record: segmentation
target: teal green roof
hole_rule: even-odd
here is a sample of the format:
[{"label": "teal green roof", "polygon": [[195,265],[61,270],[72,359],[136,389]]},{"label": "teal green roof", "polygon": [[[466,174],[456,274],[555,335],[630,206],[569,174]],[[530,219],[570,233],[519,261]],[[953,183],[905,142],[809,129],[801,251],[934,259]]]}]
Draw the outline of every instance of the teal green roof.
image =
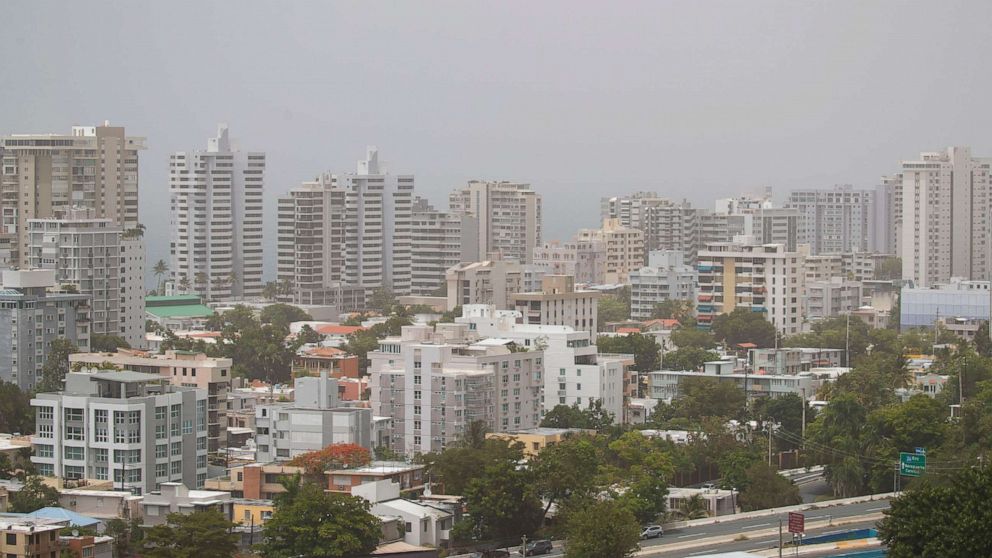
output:
[{"label": "teal green roof", "polygon": [[205,305],[199,304],[174,305],[162,306],[150,306],[146,304],[146,312],[160,318],[206,318],[213,315],[214,311]]}]

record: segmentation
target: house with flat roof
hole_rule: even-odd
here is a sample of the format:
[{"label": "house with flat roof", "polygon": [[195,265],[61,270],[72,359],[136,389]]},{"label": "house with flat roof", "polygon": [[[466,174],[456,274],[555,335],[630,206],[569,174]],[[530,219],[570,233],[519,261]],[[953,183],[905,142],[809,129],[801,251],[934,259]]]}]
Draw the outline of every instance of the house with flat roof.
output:
[{"label": "house with flat roof", "polygon": [[146,318],[152,320],[169,329],[176,330],[196,329],[211,316],[216,312],[202,303],[202,299],[197,295],[170,295],[168,296],[146,296],[145,301]]}]

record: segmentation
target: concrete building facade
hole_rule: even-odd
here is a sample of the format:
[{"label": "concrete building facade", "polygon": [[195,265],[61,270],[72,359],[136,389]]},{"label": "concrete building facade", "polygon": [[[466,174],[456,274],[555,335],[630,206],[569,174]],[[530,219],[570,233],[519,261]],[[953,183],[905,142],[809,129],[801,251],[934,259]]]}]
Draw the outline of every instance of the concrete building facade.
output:
[{"label": "concrete building facade", "polygon": [[784,207],[798,210],[800,216],[797,243],[809,245],[811,255],[851,252],[867,252],[872,250],[875,244],[873,227],[875,192],[868,190],[856,190],[850,185],[839,185],[829,189],[793,190]]},{"label": "concrete building facade", "polygon": [[912,279],[919,288],[947,282],[954,276],[974,280],[990,280],[990,259],[992,204],[992,158],[973,158],[969,147],[950,147],[943,151],[923,153],[917,161],[903,161],[901,172],[902,216],[899,240],[899,252],[903,266],[903,279]]},{"label": "concrete building facade", "polygon": [[78,294],[50,293],[46,291],[55,286],[55,272],[51,270],[3,270],[0,281],[0,380],[16,384],[24,391],[32,391],[42,378],[42,370],[51,348],[51,342],[63,337],[81,350],[88,350],[90,341],[90,302],[89,296]]},{"label": "concrete building facade", "polygon": [[143,346],[145,334],[144,283],[144,243],[141,234],[128,233],[109,219],[94,219],[85,217],[92,210],[70,210],[66,219],[32,219],[27,222],[28,255],[27,266],[36,269],[50,269],[56,271],[55,280],[58,285],[73,285],[79,293],[89,296],[91,301],[90,330],[92,334],[119,336],[133,347]]},{"label": "concrete building facade", "polygon": [[209,301],[262,296],[263,249],[262,244],[265,153],[241,151],[230,138],[227,125],[219,125],[217,137],[209,138],[206,151],[176,152],[170,156],[170,185],[172,233],[170,272],[175,285],[186,285]]},{"label": "concrete building facade", "polygon": [[138,225],[138,152],[145,149],[143,137],[126,136],[124,127],[114,127],[105,122],[103,126],[73,126],[70,135],[51,134],[13,135],[0,138],[0,152],[2,156],[0,167],[0,250],[10,265],[24,267],[29,258],[27,231],[28,219],[60,218],[72,207],[90,208],[95,218],[105,218],[129,231]]},{"label": "concrete building facade", "polygon": [[648,265],[630,273],[631,297],[630,307],[632,320],[649,320],[657,304],[667,300],[681,300],[694,301],[698,276],[697,268],[685,264],[683,251],[653,251],[648,255]]},{"label": "concrete building facade", "polygon": [[542,197],[527,184],[502,181],[484,181],[472,180],[463,188],[458,188],[449,195],[450,211],[474,217],[478,223],[478,257],[484,258],[496,252],[503,258],[514,259],[523,264],[530,264],[533,260],[533,248],[542,243]]},{"label": "concrete building facade", "polygon": [[598,300],[601,295],[598,291],[576,290],[574,278],[570,276],[547,275],[543,277],[542,291],[511,294],[512,307],[520,314],[523,323],[529,324],[569,326],[577,331],[584,331],[594,335],[598,330]]},{"label": "concrete building facade", "polygon": [[78,363],[81,368],[97,372],[102,364],[109,363],[122,369],[151,374],[155,374],[168,379],[173,385],[200,389],[207,393],[207,437],[208,451],[213,454],[228,446],[226,429],[228,405],[228,396],[232,375],[231,370],[233,361],[229,358],[209,357],[205,354],[186,351],[167,350],[162,354],[154,354],[142,351],[121,349],[115,353],[76,353],[69,356],[70,366]]},{"label": "concrete building facade", "polygon": [[446,275],[448,308],[469,304],[493,304],[502,310],[512,307],[512,295],[524,291],[524,269],[517,261],[496,259],[476,262],[463,262],[448,269]]},{"label": "concrete building facade", "polygon": [[600,251],[604,253],[601,277],[597,277],[597,283],[604,284],[616,284],[628,282],[630,272],[644,265],[644,233],[638,229],[621,225],[618,219],[606,219],[601,229],[580,229],[575,239],[580,242],[588,242],[599,246]]},{"label": "concrete building facade", "polygon": [[30,403],[36,410],[36,434],[31,438],[34,454],[31,459],[41,476],[56,477],[62,482],[84,480],[111,481],[122,489],[141,494],[155,490],[163,482],[181,482],[192,489],[202,486],[207,475],[207,393],[201,390],[170,385],[163,376],[127,371],[93,373],[68,373],[64,391],[38,394]]},{"label": "concrete building facade", "polygon": [[803,258],[800,253],[787,251],[783,244],[754,244],[751,238],[739,237],[737,242],[710,244],[705,251],[700,252],[697,267],[699,274],[699,286],[697,296],[697,317],[700,327],[709,328],[716,315],[729,313],[739,308],[761,313],[783,335],[793,335],[803,330],[803,301],[804,287]]}]

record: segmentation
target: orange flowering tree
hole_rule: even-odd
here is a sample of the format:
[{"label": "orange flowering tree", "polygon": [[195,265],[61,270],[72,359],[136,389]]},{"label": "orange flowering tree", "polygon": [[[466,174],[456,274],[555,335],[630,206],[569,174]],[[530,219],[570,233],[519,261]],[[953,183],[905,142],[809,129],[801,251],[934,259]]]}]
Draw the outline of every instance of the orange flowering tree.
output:
[{"label": "orange flowering tree", "polygon": [[299,455],[290,461],[289,465],[303,468],[307,475],[321,475],[329,469],[336,469],[360,467],[369,464],[371,460],[371,455],[368,449],[356,444],[345,444],[332,444],[319,450]]}]

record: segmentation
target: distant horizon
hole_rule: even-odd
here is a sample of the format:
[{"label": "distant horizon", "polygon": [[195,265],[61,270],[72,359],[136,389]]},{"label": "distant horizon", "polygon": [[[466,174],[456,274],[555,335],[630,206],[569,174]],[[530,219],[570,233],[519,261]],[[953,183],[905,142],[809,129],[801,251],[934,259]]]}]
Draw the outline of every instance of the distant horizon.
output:
[{"label": "distant horizon", "polygon": [[976,155],[992,155],[991,77],[970,61],[976,53],[992,52],[992,38],[983,25],[992,18],[992,3],[950,2],[935,10],[924,4],[799,4],[788,2],[633,2],[626,9],[561,2],[488,6],[443,1],[382,7],[373,3],[130,3],[113,1],[92,6],[69,3],[13,3],[4,10],[9,29],[0,34],[7,102],[0,106],[0,133],[67,132],[72,125],[95,125],[107,120],[147,139],[148,149],[141,154],[140,219],[147,227],[148,264],[168,257],[168,157],[171,152],[203,148],[219,122],[227,123],[242,147],[267,154],[265,209],[266,271],[274,271],[276,198],[319,172],[351,170],[367,145],[376,145],[394,172],[414,174],[418,193],[443,208],[449,191],[473,178],[527,182],[544,197],[544,239],[568,239],[577,228],[597,225],[600,197],[648,190],[704,208],[710,200],[772,188],[777,201],[796,188],[874,187],[881,176],[897,171],[901,160],[951,145],[970,145]]}]

